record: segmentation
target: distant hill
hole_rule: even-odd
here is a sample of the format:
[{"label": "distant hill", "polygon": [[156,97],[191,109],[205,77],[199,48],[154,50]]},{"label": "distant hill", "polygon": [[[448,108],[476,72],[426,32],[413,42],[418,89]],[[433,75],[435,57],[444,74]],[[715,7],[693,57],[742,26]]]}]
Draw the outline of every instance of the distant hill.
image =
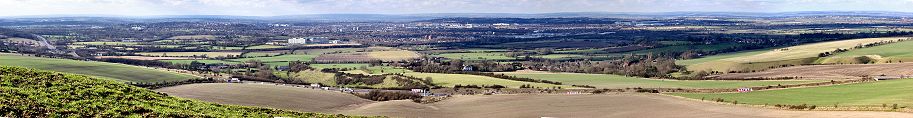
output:
[{"label": "distant hill", "polygon": [[0,117],[137,117],[262,117],[350,117],[350,116],[295,112],[282,110],[210,103],[173,97],[146,89],[124,84],[110,80],[92,78],[82,75],[70,74],[17,67],[0,66],[0,107]]}]

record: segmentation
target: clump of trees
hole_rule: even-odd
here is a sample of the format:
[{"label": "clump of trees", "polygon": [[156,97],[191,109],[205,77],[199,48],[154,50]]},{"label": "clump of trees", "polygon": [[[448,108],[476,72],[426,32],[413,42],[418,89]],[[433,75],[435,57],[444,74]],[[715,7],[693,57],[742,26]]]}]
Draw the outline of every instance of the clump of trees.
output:
[{"label": "clump of trees", "polygon": [[368,93],[364,94],[357,94],[357,96],[366,99],[377,101],[401,100],[409,99],[413,99],[413,100],[422,98],[422,96],[418,94],[410,92],[402,91],[387,91],[377,90],[373,90]]},{"label": "clump of trees", "polygon": [[613,74],[644,77],[669,77],[668,73],[676,72],[683,69],[685,67],[674,64],[674,59],[668,58],[656,58],[650,55],[627,55],[622,58],[617,60],[595,61],[562,61],[550,60],[528,61],[523,63],[523,67],[534,70],[558,72],[590,73],[607,74]]}]

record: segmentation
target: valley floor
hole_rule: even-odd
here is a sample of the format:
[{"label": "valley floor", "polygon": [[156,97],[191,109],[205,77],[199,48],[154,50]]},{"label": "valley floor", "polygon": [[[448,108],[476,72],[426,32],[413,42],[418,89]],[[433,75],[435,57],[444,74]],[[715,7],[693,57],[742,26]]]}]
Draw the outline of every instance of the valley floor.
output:
[{"label": "valley floor", "polygon": [[[311,89],[303,89],[299,88],[266,84],[193,84],[164,88],[155,90],[176,96],[220,103],[259,106],[301,111],[312,111],[356,115],[372,115],[396,117],[560,117],[723,117],[727,118],[732,117],[913,117],[912,113],[888,112],[824,111],[794,111],[738,106],[693,100],[678,97],[654,94],[622,93],[590,95],[535,95],[531,94],[517,95],[490,95],[456,96],[443,101],[427,104],[420,104],[405,100],[379,102],[367,101],[348,94]],[[242,94],[244,93],[258,93],[256,94]]]}]

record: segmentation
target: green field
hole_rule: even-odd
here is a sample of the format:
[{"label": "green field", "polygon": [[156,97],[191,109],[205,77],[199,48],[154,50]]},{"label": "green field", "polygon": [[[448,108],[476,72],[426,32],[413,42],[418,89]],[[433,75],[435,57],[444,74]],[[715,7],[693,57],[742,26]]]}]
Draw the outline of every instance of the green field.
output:
[{"label": "green field", "polygon": [[281,46],[269,45],[258,45],[256,46],[252,46],[244,48],[247,49],[268,49],[281,48],[285,48],[285,46]]},{"label": "green field", "polygon": [[510,88],[519,88],[519,86],[527,84],[537,87],[547,88],[554,87],[571,88],[575,88],[568,85],[556,85],[541,83],[537,83],[518,81],[503,79],[496,78],[476,75],[456,74],[427,73],[408,72],[403,75],[416,77],[421,78],[431,77],[435,85],[446,87],[452,87],[457,84],[464,85],[501,85]]},{"label": "green field", "polygon": [[82,74],[119,80],[135,82],[150,82],[173,81],[189,79],[196,78],[191,75],[172,72],[137,66],[113,63],[86,61],[82,61],[66,59],[44,58],[28,56],[20,56],[16,54],[0,53],[0,65],[11,66],[16,66],[48,70],[71,73]]},{"label": "green field", "polygon": [[506,56],[504,52],[473,52],[471,53],[448,53],[433,55],[434,56],[442,57],[450,59],[473,60],[513,60],[517,58],[513,57],[510,57]]},{"label": "green field", "polygon": [[352,68],[356,68],[356,69],[363,66],[369,66],[369,64],[357,63],[346,63],[342,64],[310,64],[310,67],[318,69],[329,68],[347,68],[351,69]]},{"label": "green field", "polygon": [[387,66],[370,66],[364,65],[366,66],[361,66],[357,67],[356,66],[354,70],[343,71],[347,73],[360,74],[373,75],[389,73],[402,73],[411,72],[411,71],[406,69],[400,68],[391,67]]},{"label": "green field", "polygon": [[816,62],[820,53],[833,51],[837,49],[849,49],[859,45],[877,42],[893,40],[903,39],[908,37],[892,37],[888,38],[871,38],[855,39],[835,41],[817,43],[801,45],[775,49],[761,53],[755,52],[745,52],[748,53],[758,53],[756,54],[731,54],[733,55],[738,55],[721,59],[703,59],[705,60],[709,60],[702,63],[692,64],[688,66],[688,69],[694,71],[716,71],[720,72],[741,71],[745,72],[750,71],[763,70],[784,65],[793,65],[812,64]]},{"label": "green field", "polygon": [[142,52],[138,53],[135,54],[137,54],[147,56],[164,56],[169,57],[167,56],[176,57],[185,57],[198,56],[217,57],[237,56],[241,55],[241,52]]},{"label": "green field", "polygon": [[536,79],[555,81],[568,85],[588,85],[600,88],[633,88],[637,87],[648,88],[734,88],[747,87],[762,86],[782,84],[797,84],[801,83],[818,82],[816,81],[735,81],[698,80],[668,80],[648,79],[633,77],[629,77],[617,75],[599,74],[566,73],[536,73],[514,72],[504,72],[503,74],[512,76]]},{"label": "green field", "polygon": [[913,41],[904,41],[879,46],[864,48],[856,49],[823,58],[818,60],[817,63],[829,64],[836,63],[850,64],[871,63],[885,63],[908,62],[913,62],[913,47]]},{"label": "green field", "polygon": [[306,113],[272,109],[231,105],[225,105],[173,97],[147,89],[133,86],[110,80],[97,79],[75,74],[61,74],[54,72],[12,67],[0,66],[0,91],[4,91],[0,95],[0,106],[3,110],[3,117],[131,117],[348,117],[340,115],[330,115],[314,113]]},{"label": "green field", "polygon": [[883,104],[898,104],[901,106],[913,106],[913,94],[908,93],[913,90],[913,79],[902,79],[898,80],[889,80],[865,83],[817,87],[776,90],[758,91],[743,93],[715,93],[711,94],[703,93],[669,93],[673,95],[696,99],[712,99],[721,98],[727,101],[738,101],[739,103],[754,104],[790,104],[794,105],[803,104],[825,106],[832,106],[835,104],[842,106],[880,106]]},{"label": "green field", "polygon": [[174,63],[177,64],[189,64],[194,61],[196,61],[200,63],[211,64],[215,64],[219,63],[224,64],[238,64],[242,62],[225,61],[221,60],[208,59],[206,60],[161,60],[161,61]]},{"label": "green field", "polygon": [[728,53],[715,55],[707,56],[699,58],[693,59],[681,60],[677,60],[675,63],[679,65],[684,65],[688,66],[702,63],[707,62],[715,61],[723,59],[730,58],[746,56],[754,55],[762,53],[769,51],[770,50],[753,50],[749,51],[744,51],[732,53]]}]

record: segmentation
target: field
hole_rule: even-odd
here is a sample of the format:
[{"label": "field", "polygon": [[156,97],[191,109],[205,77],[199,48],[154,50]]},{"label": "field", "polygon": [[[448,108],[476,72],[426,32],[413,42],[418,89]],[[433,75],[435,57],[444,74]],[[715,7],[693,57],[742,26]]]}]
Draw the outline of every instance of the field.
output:
[{"label": "field", "polygon": [[[229,104],[240,104],[265,107],[273,107],[290,110],[301,111],[315,111],[353,115],[385,116],[394,117],[438,117],[442,116],[457,117],[590,117],[594,116],[609,117],[641,117],[647,113],[652,117],[843,117],[847,116],[862,117],[913,117],[913,114],[892,112],[806,111],[791,111],[743,107],[700,102],[667,96],[644,94],[612,94],[590,95],[519,95],[457,96],[438,102],[427,104],[421,104],[403,100],[379,102],[364,101],[353,96],[335,92],[317,91],[311,89],[259,84],[250,85],[240,84],[206,84],[202,85],[186,85],[157,89],[171,95]],[[214,97],[216,96],[232,96],[230,97]]]},{"label": "field", "polygon": [[258,60],[262,62],[285,62],[298,61],[307,62],[312,60],[313,58],[318,57],[315,55],[280,55],[282,56],[262,57],[245,58],[235,59],[231,59],[229,60],[235,61],[244,62],[252,60]]},{"label": "field", "polygon": [[136,45],[139,43],[135,42],[76,42],[72,44],[81,45]]},{"label": "field", "polygon": [[909,62],[913,62],[913,47],[913,41],[901,41],[903,42],[898,42],[879,46],[857,49],[849,51],[836,54],[825,58],[820,59],[815,63],[831,64],[835,63],[844,64],[854,64],[877,63],[886,63]]},{"label": "field", "polygon": [[268,45],[259,45],[255,46],[252,46],[244,48],[247,49],[270,49],[279,48],[283,48],[286,46],[282,46]]},{"label": "field", "polygon": [[908,37],[893,37],[891,38],[869,38],[834,41],[801,45],[777,49],[761,53],[750,55],[741,55],[727,58],[709,61],[688,66],[688,69],[694,71],[717,71],[721,72],[740,71],[744,72],[749,71],[765,70],[774,67],[778,67],[782,65],[797,65],[814,63],[818,58],[819,53],[828,52],[837,49],[849,49],[858,45],[884,41],[902,39]]},{"label": "field", "polygon": [[532,72],[506,72],[502,74],[513,76],[561,82],[567,85],[588,85],[600,88],[633,88],[637,87],[648,88],[734,88],[747,87],[762,86],[782,84],[795,84],[815,82],[817,81],[798,81],[794,80],[780,81],[738,81],[690,80],[670,80],[648,79],[633,77],[629,77],[617,75],[599,74],[564,73],[556,73],[540,72],[536,73]]},{"label": "field", "polygon": [[671,94],[695,99],[699,99],[703,98],[707,99],[722,98],[728,101],[736,101],[747,104],[789,104],[794,105],[803,104],[825,106],[832,106],[836,104],[839,106],[864,106],[881,107],[883,103],[889,105],[896,104],[909,107],[913,105],[913,94],[909,94],[909,91],[913,91],[913,79],[900,79],[898,80],[888,80],[866,83],[805,88],[777,90],[759,91],[744,93],[722,93],[710,94],[688,93],[675,93]]},{"label": "field", "polygon": [[913,63],[896,63],[892,64],[863,64],[841,65],[821,65],[801,66],[778,68],[759,72],[747,73],[731,73],[719,75],[720,78],[759,78],[764,77],[764,78],[787,77],[802,77],[796,79],[852,79],[866,77],[871,77],[883,75],[894,77],[913,75]]},{"label": "field", "polygon": [[464,85],[501,85],[510,88],[519,88],[519,86],[527,84],[537,87],[548,88],[552,87],[573,88],[568,85],[556,85],[541,83],[537,83],[518,81],[503,79],[496,78],[476,75],[456,74],[427,73],[408,72],[403,75],[416,77],[421,78],[431,77],[435,85],[446,87],[452,87],[457,84]]},{"label": "field", "polygon": [[377,60],[388,61],[397,61],[411,59],[415,58],[419,58],[421,55],[417,53],[412,51],[402,50],[393,50],[391,51],[381,51],[359,52],[351,53],[329,54],[324,54],[319,56],[314,59],[314,61],[323,62],[364,62]]},{"label": "field", "polygon": [[6,53],[0,53],[0,65],[11,66],[19,66],[23,67],[48,70],[71,73],[82,74],[119,80],[135,82],[150,82],[173,81],[196,78],[194,76],[190,75],[143,67],[112,63],[88,61],[82,61],[66,59],[43,58],[28,56],[22,56]]},{"label": "field", "polygon": [[186,40],[205,40],[214,39],[217,37],[213,35],[182,35],[180,36],[176,36],[168,38],[169,39]]},{"label": "field", "polygon": [[504,52],[473,52],[469,53],[447,53],[435,55],[432,56],[435,56],[442,57],[450,59],[473,60],[513,60],[517,58],[513,57],[510,57],[506,56]]},{"label": "field", "polygon": [[351,69],[355,68],[356,69],[363,66],[369,66],[369,64],[351,63],[347,63],[343,64],[311,64],[309,65],[313,68],[321,69],[326,68],[347,68]]},{"label": "field", "polygon": [[[4,91],[0,95],[0,106],[3,110],[3,117],[58,117],[62,116],[77,117],[270,117],[285,116],[308,117],[331,117],[332,115],[305,113],[263,108],[229,105],[224,105],[185,99],[170,96],[147,89],[124,84],[116,81],[92,78],[80,75],[70,74],[61,74],[56,72],[44,71],[21,68],[0,66],[0,91]],[[343,101],[335,97],[333,101]],[[205,89],[207,90],[224,91],[216,89]]]},{"label": "field", "polygon": [[216,57],[238,56],[241,55],[241,52],[142,52],[138,53],[135,54],[137,54],[147,56],[153,56],[172,57],[186,57],[199,56]]},{"label": "field", "polygon": [[315,89],[291,87],[292,86],[280,86],[269,84],[241,84],[219,83],[212,83],[210,84],[197,84],[185,85],[156,89],[155,91],[163,92],[171,95],[225,104],[229,104],[266,107],[309,112],[332,112],[353,104],[360,104],[369,103],[373,101],[360,98],[353,95],[338,92],[334,92]]},{"label": "field", "polygon": [[184,60],[197,59],[199,58],[185,57],[156,57],[138,56],[97,56],[94,58],[119,58],[124,59],[143,60]]},{"label": "field", "polygon": [[739,52],[722,54],[707,56],[699,58],[694,59],[680,60],[676,60],[675,63],[679,65],[683,65],[688,66],[699,64],[706,62],[717,61],[722,59],[738,57],[754,55],[766,52],[770,50],[752,50],[750,51],[743,51]]},{"label": "field", "polygon": [[216,60],[208,59],[206,60],[161,60],[161,61],[174,63],[179,64],[189,64],[193,62],[194,61],[196,61],[200,63],[211,64],[221,63],[224,64],[238,64],[243,62],[234,62],[230,61]]}]

